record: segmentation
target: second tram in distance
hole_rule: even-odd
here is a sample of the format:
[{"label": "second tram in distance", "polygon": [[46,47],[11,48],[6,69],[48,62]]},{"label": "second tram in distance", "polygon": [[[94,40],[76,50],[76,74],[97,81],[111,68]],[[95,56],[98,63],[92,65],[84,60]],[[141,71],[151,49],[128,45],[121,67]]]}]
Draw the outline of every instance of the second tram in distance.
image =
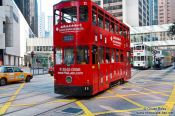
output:
[{"label": "second tram in distance", "polygon": [[75,0],[73,1],[67,1],[61,2],[55,5],[54,6],[54,59],[55,57],[54,74],[55,81],[54,83],[55,93],[62,94],[66,94],[76,96],[90,96],[98,93],[107,89],[113,85],[120,82],[121,84],[131,78],[130,52],[130,34],[129,27],[120,21],[93,2],[89,0]]},{"label": "second tram in distance", "polygon": [[152,47],[142,43],[137,43],[139,44],[134,44],[133,47],[133,67],[139,69],[147,69],[153,66],[153,60],[152,49],[153,49]]}]

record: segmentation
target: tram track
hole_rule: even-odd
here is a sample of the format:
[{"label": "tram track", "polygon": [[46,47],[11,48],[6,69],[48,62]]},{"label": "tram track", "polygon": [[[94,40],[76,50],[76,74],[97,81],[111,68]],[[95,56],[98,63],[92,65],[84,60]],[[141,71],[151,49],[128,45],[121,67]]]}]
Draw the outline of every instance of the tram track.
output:
[{"label": "tram track", "polygon": [[42,116],[42,115],[50,112],[51,111],[57,110],[69,105],[74,103],[80,100],[76,99],[75,101],[72,101],[63,105],[53,108],[48,110],[34,115],[35,116]]},{"label": "tram track", "polygon": [[[53,93],[51,92],[43,92],[43,93],[31,95],[32,96],[28,96],[24,98],[20,98],[18,99],[12,100],[1,102],[0,101],[0,105],[3,104],[7,102],[13,102],[23,100],[29,98],[30,98],[42,95],[50,93]],[[13,94],[11,97],[14,96]],[[20,95],[16,96],[19,97],[19,96]]]},{"label": "tram track", "polygon": [[[50,98],[46,100],[36,103],[30,106],[28,106],[24,108],[23,108],[13,111],[8,112],[3,115],[5,116],[6,115],[10,115],[10,114],[22,111],[30,108],[34,108],[40,105],[43,105],[56,100],[60,99],[64,99],[69,96],[59,96],[61,97],[51,98]],[[35,115],[39,115],[50,111],[54,109],[59,108],[57,107],[55,108],[53,108],[43,112],[37,114]],[[76,101],[72,101],[71,103],[70,102],[64,105],[58,106],[61,107],[68,105]]]},{"label": "tram track", "polygon": [[[45,88],[47,87],[43,85],[46,85],[50,83],[44,83],[37,85],[28,85],[30,84],[34,84],[32,83],[26,83],[25,88],[24,86],[23,91],[24,89],[28,89],[32,88],[30,89],[35,88],[44,88],[41,86],[44,86]],[[15,86],[13,86],[9,85],[11,86],[7,85],[9,87],[7,88],[1,88],[0,90],[4,92],[12,91],[17,89],[20,85],[21,84],[23,83],[21,83]],[[4,94],[2,93],[0,93],[0,94]]]},{"label": "tram track", "polygon": [[[1,91],[5,92],[11,90],[9,91],[16,90],[20,85],[21,84],[23,83],[21,82],[22,83],[17,83],[10,85],[2,86],[2,88],[0,88]],[[41,83],[38,85],[36,83],[30,82],[31,83],[26,83],[25,87],[28,87],[29,84],[29,87],[41,87],[43,85],[49,84],[47,83],[49,82],[45,83]],[[37,85],[30,85],[32,84],[36,84]],[[39,83],[39,82],[38,81],[38,83]],[[0,92],[0,94],[1,94],[1,93]]]},{"label": "tram track", "polygon": [[[30,93],[31,94],[37,92],[41,92],[41,90],[39,91],[34,91],[36,90],[31,91],[27,91],[26,89],[26,91],[17,95],[18,98],[20,95],[26,95]],[[8,96],[0,97],[0,99],[8,98],[13,96],[15,95],[6,95]],[[50,88],[48,89],[44,89],[48,91],[49,90],[54,90]],[[43,92],[44,92],[44,91],[43,90]],[[0,104],[1,104],[1,103],[0,102]]]}]

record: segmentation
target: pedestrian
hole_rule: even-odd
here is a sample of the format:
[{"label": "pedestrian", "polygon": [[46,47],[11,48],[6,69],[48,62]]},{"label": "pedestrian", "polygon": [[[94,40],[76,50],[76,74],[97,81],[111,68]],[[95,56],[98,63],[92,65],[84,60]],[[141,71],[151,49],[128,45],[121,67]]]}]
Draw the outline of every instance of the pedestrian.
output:
[{"label": "pedestrian", "polygon": [[174,58],[174,70],[175,68],[175,56]]}]

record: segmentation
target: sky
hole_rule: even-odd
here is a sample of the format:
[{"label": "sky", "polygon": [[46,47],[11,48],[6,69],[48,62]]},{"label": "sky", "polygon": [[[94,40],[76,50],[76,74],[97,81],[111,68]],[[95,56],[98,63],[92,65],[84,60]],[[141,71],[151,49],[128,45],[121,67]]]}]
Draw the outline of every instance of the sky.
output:
[{"label": "sky", "polygon": [[[60,0],[39,0],[38,1],[39,4],[40,5],[40,2],[41,1],[41,5],[42,12],[44,12],[46,16],[52,16],[53,10],[53,5],[60,2]],[[39,8],[40,10],[40,8],[41,7],[39,5]]]},{"label": "sky", "polygon": [[60,0],[38,0],[38,8],[39,12],[37,13],[40,13],[40,4],[41,6],[41,12],[44,12],[45,14],[45,30],[47,30],[48,24],[48,16],[53,16],[53,5],[60,2]]}]

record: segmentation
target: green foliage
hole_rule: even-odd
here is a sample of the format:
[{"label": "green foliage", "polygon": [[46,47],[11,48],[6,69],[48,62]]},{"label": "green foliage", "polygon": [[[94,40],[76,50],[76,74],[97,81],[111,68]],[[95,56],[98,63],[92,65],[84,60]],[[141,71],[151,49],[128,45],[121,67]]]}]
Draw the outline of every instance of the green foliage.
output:
[{"label": "green foliage", "polygon": [[174,36],[175,34],[175,21],[172,26],[169,27],[168,34],[170,36]]}]

